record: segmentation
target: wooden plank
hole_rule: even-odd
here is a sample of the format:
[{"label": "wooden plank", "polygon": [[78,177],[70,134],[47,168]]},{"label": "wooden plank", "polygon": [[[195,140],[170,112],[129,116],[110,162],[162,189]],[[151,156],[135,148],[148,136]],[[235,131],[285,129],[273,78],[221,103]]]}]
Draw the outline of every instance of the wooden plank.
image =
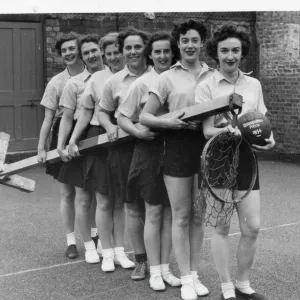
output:
[{"label": "wooden plank", "polygon": [[[198,104],[188,107],[183,108],[174,112],[170,113],[160,116],[160,118],[170,118],[181,111],[185,113],[182,119],[187,121],[196,120],[203,120],[210,116],[216,115],[217,114],[231,110],[229,106],[232,101],[233,109],[239,109],[242,107],[243,97],[237,94],[233,94],[214,99],[214,101]],[[80,141],[78,144],[79,151],[83,151],[92,148],[102,146],[109,146],[113,144],[123,142],[134,138],[121,129],[118,129],[118,140],[114,143],[109,142],[106,134],[104,134]],[[13,163],[7,166],[4,171],[0,175],[6,175],[15,174],[32,167],[38,165],[37,156],[35,156]],[[56,161],[60,159],[59,155],[56,149],[47,152],[47,161],[52,162]],[[143,125],[137,124],[135,126],[141,126]],[[68,147],[64,150],[67,151]]]},{"label": "wooden plank", "polygon": [[22,191],[27,192],[33,192],[35,189],[35,184],[36,184],[34,180],[23,177],[16,174],[9,176],[1,176],[0,179],[0,184],[8,186],[14,188],[16,188]]},{"label": "wooden plank", "polygon": [[0,172],[4,170],[4,165],[7,152],[10,136],[11,135],[1,132],[0,133]]}]

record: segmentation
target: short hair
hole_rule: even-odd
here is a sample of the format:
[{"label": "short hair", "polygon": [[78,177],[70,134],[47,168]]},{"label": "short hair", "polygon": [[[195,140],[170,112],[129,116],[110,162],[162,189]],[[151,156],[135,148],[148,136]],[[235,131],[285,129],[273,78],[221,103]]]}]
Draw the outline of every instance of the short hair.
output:
[{"label": "short hair", "polygon": [[127,37],[130,36],[140,36],[143,41],[144,44],[146,45],[148,41],[149,37],[149,35],[147,32],[140,30],[137,29],[133,27],[130,27],[125,30],[120,32],[118,36],[118,40],[119,50],[122,54],[123,52],[124,42]]},{"label": "short hair", "polygon": [[190,19],[190,20],[178,24],[174,24],[174,26],[171,34],[176,41],[177,42],[179,42],[180,36],[180,34],[184,35],[188,32],[187,31],[192,29],[196,30],[199,34],[201,38],[202,43],[203,42],[206,40],[207,34],[207,29],[202,21],[198,21]]},{"label": "short hair", "polygon": [[147,58],[148,63],[149,65],[153,65],[153,61],[148,57],[150,56],[153,49],[152,45],[153,45],[154,42],[164,40],[168,40],[170,43],[171,50],[173,54],[172,64],[175,64],[179,57],[180,56],[179,51],[177,44],[177,43],[173,37],[172,38],[171,34],[165,31],[159,31],[154,33],[150,36],[150,37],[146,45],[145,50],[145,55]]},{"label": "short hair", "polygon": [[100,38],[98,34],[88,34],[80,37],[78,42],[79,54],[79,55],[82,60],[82,53],[81,49],[83,44],[86,43],[90,43],[90,42],[94,43],[99,46],[99,42]]},{"label": "short hair", "polygon": [[58,55],[61,56],[61,47],[63,43],[73,40],[76,40],[77,47],[78,45],[78,38],[81,36],[75,32],[70,32],[68,33],[63,33],[56,41],[55,45],[55,49]]},{"label": "short hair", "polygon": [[104,54],[106,47],[110,45],[116,45],[114,46],[118,47],[118,37],[119,33],[115,32],[111,32],[102,37],[99,42],[100,49],[103,54]]},{"label": "short hair", "polygon": [[206,51],[209,56],[213,58],[216,62],[219,62],[217,55],[218,43],[227,39],[228,38],[236,38],[240,40],[242,45],[242,54],[243,58],[248,55],[251,47],[251,39],[250,34],[243,30],[244,29],[239,29],[236,25],[232,24],[227,24],[223,25],[214,32],[212,37],[211,37],[207,43],[206,47]]}]

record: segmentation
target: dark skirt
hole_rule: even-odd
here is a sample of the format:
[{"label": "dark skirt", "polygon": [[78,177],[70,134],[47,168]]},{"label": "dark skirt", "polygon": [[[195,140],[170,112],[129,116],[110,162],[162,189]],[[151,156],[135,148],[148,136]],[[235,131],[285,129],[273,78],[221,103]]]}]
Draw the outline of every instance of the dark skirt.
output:
[{"label": "dark skirt", "polygon": [[201,152],[203,148],[205,143],[205,139],[202,130],[182,130],[178,131],[171,131],[166,133],[165,137],[163,159],[163,170],[164,174],[174,177],[188,177],[192,176],[198,172],[198,168],[200,161]]},{"label": "dark skirt", "polygon": [[157,137],[154,141],[138,140],[136,143],[131,163],[128,180],[127,187],[128,202],[138,201],[139,203],[144,201],[151,205],[159,205],[170,206],[170,204],[166,188],[164,183],[162,169],[162,158],[164,137]]},{"label": "dark skirt", "polygon": [[[58,179],[59,173],[61,168],[63,164],[63,161],[59,159],[58,161],[54,162],[46,162],[46,174],[53,176],[54,179]],[[59,127],[61,119],[62,118],[57,118],[54,123],[52,129],[51,137],[50,141],[49,150],[53,150],[57,148],[58,137]]]},{"label": "dark skirt", "polygon": [[[83,164],[84,189],[88,190],[92,192],[98,192],[107,196],[108,192],[107,164],[108,148],[104,147],[98,147],[87,151],[84,153]],[[86,138],[94,137],[101,134],[105,134],[105,130],[100,126],[90,126],[87,132]]]},{"label": "dark skirt", "polygon": [[[63,164],[61,168],[58,176],[58,180],[60,183],[67,184],[81,188],[84,188],[84,179],[83,164],[84,156],[80,156],[75,158],[68,162],[64,163]],[[87,127],[87,128],[81,136],[79,140],[82,140],[86,138],[86,134],[87,132],[89,127]],[[71,133],[73,132],[76,122],[74,122],[72,128]],[[67,142],[66,145],[68,144]]]},{"label": "dark skirt", "polygon": [[109,196],[112,201],[116,204],[128,203],[127,192],[127,183],[130,166],[135,144],[135,140],[122,143],[110,146],[108,151],[107,164],[108,184]]}]

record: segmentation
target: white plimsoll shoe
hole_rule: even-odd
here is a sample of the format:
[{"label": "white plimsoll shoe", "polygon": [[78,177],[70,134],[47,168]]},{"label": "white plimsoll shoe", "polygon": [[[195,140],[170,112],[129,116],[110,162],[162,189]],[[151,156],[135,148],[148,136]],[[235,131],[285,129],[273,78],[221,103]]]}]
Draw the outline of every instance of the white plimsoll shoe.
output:
[{"label": "white plimsoll shoe", "polygon": [[166,287],[161,276],[159,275],[151,275],[149,281],[150,287],[155,291],[163,291],[167,288]]},{"label": "white plimsoll shoe", "polygon": [[118,265],[121,265],[122,268],[127,269],[133,268],[135,267],[135,263],[128,258],[125,253],[121,253],[123,254],[115,254],[114,259],[114,263]]},{"label": "white plimsoll shoe", "polygon": [[103,258],[101,266],[102,271],[107,272],[112,272],[116,269],[115,268],[113,256],[106,256],[108,257],[103,257]]},{"label": "white plimsoll shoe", "polygon": [[196,300],[197,298],[197,296],[193,282],[189,282],[187,283],[183,283],[181,289],[181,298],[184,300]]},{"label": "white plimsoll shoe", "polygon": [[163,280],[171,286],[173,287],[177,287],[181,285],[181,280],[175,276],[169,271],[170,272],[163,273],[162,276]]},{"label": "white plimsoll shoe", "polygon": [[196,293],[199,296],[205,296],[209,294],[209,290],[204,286],[198,278],[199,277],[194,277],[193,280],[194,285]]},{"label": "white plimsoll shoe", "polygon": [[85,251],[85,261],[88,263],[93,264],[100,263],[100,259],[98,254],[96,250],[96,249],[92,250],[89,250]]}]

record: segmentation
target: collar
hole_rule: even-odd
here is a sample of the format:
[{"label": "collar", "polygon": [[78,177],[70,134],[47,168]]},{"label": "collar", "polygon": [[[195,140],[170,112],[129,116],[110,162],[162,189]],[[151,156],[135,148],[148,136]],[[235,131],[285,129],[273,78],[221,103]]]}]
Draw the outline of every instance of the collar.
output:
[{"label": "collar", "polygon": [[123,70],[123,79],[128,76],[137,77],[139,77],[146,73],[151,71],[153,69],[152,66],[148,66],[144,73],[139,76],[135,74],[130,71],[127,64],[126,64]]},{"label": "collar", "polygon": [[[225,81],[229,83],[234,84],[233,82],[224,77],[225,76],[221,74],[219,70],[215,70],[217,71],[214,74],[214,76],[218,85],[221,81]],[[244,79],[246,74],[247,76],[251,75],[253,72],[254,71],[247,72],[249,73],[243,72],[239,69],[238,70],[239,76],[237,82],[235,83],[237,83]]]},{"label": "collar", "polygon": [[103,70],[112,75],[116,73],[114,73],[112,72],[110,68],[111,67],[109,67],[106,65],[104,65],[104,69]]},{"label": "collar", "polygon": [[83,81],[85,82],[90,78],[92,74],[90,73],[86,67],[85,68],[81,74],[82,74]]},{"label": "collar", "polygon": [[[70,78],[74,77],[78,75],[82,75],[85,71],[86,70],[87,70],[86,64],[85,66],[84,64],[84,68],[82,72],[76,75],[72,76],[71,76],[67,67],[66,67],[64,71],[63,71],[65,76],[69,78]],[[89,71],[88,73],[90,74]]]},{"label": "collar", "polygon": [[[155,74],[159,75],[159,73],[157,73],[157,72],[154,67],[155,66],[153,66],[151,71],[149,71]],[[161,72],[160,74],[162,74]]]},{"label": "collar", "polygon": [[170,67],[170,69],[177,68],[179,67],[186,70],[186,68],[182,65],[180,61],[176,61],[178,62],[176,63]]},{"label": "collar", "polygon": [[67,66],[63,72],[63,74],[66,78],[70,79],[72,77],[69,72]]},{"label": "collar", "polygon": [[[205,62],[200,62],[200,64],[202,68],[200,74],[201,74],[208,71],[214,71],[214,68],[209,67]],[[170,67],[170,69],[175,68],[181,68],[187,71],[189,71],[186,67],[185,68],[179,60],[178,62]]]}]

